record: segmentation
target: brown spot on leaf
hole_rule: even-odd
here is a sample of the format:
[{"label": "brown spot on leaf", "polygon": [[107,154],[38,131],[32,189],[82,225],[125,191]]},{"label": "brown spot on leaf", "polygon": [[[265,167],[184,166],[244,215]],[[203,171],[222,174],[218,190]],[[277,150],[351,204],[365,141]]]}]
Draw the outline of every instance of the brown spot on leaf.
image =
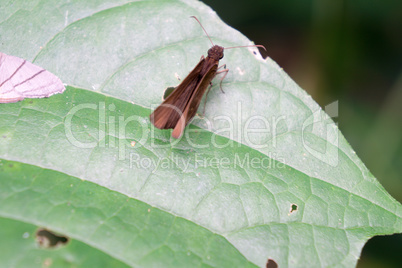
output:
[{"label": "brown spot on leaf", "polygon": [[69,241],[68,237],[64,236],[43,228],[40,228],[36,233],[36,239],[39,245],[40,246],[46,248],[53,248],[64,245]]},{"label": "brown spot on leaf", "polygon": [[290,214],[298,210],[298,208],[297,204],[292,204],[289,213],[290,211]]},{"label": "brown spot on leaf", "polygon": [[268,259],[267,263],[266,264],[266,268],[278,268],[278,264],[272,259]]}]

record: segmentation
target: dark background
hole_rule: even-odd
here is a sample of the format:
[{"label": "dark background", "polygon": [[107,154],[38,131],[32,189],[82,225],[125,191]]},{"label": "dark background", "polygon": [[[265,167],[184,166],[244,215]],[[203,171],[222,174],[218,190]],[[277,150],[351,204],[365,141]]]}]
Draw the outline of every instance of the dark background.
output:
[{"label": "dark background", "polygon": [[[339,117],[334,119],[347,140],[371,172],[395,199],[402,202],[402,41],[402,0],[283,0],[279,1],[261,0],[234,0],[230,1],[218,0],[205,0],[204,2],[215,10],[222,20],[245,35],[256,44],[262,44],[267,48],[267,52],[261,50],[261,55],[271,57],[322,107],[339,99]],[[373,237],[364,248],[357,267],[402,267],[402,235]]]}]

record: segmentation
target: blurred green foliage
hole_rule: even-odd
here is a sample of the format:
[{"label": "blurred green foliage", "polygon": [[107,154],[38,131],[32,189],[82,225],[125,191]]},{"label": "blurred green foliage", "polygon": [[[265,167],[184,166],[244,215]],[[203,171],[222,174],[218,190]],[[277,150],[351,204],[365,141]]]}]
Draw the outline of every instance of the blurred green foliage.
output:
[{"label": "blurred green foliage", "polygon": [[[323,107],[331,102],[339,100],[339,117],[334,119],[338,124],[340,129],[364,163],[392,196],[401,202],[402,198],[402,32],[402,1],[394,0],[364,0],[344,1],[322,0],[276,1],[258,0],[250,1],[234,0],[229,2],[221,0],[206,0],[205,3],[212,7],[225,22],[240,31],[257,44],[263,44],[267,49],[267,54],[262,50],[262,55],[271,57],[303,88]],[[363,251],[362,258],[359,262],[359,267],[399,267],[401,263],[399,255],[402,249],[402,234],[389,237],[376,237],[370,240]]]}]

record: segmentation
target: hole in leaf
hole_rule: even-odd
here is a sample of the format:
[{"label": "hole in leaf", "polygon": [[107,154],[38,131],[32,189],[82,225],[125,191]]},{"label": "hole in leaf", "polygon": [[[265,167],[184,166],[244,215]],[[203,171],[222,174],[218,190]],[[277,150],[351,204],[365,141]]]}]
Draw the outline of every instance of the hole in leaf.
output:
[{"label": "hole in leaf", "polygon": [[272,259],[268,259],[267,263],[266,264],[266,268],[278,268],[278,264]]},{"label": "hole in leaf", "polygon": [[40,247],[49,248],[53,248],[64,245],[69,241],[68,237],[61,235],[55,233],[49,230],[42,228],[36,232],[36,239]]},{"label": "hole in leaf", "polygon": [[289,212],[292,213],[298,210],[298,206],[296,204],[292,204]]},{"label": "hole in leaf", "polygon": [[176,87],[169,87],[164,91],[163,100],[164,100],[172,93],[175,88]]},{"label": "hole in leaf", "polygon": [[[262,58],[265,59],[268,57],[268,54],[266,50],[260,47],[258,47],[258,50]],[[257,51],[253,51],[253,54],[257,56],[257,54],[258,56]]]}]

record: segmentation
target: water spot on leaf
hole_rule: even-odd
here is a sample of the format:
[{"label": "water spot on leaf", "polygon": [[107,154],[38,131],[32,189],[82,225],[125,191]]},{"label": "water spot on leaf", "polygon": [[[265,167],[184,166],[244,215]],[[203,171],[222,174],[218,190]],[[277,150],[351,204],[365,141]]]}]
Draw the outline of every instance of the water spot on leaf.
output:
[{"label": "water spot on leaf", "polygon": [[46,258],[43,263],[43,266],[41,267],[50,267],[51,266],[53,262],[52,259],[48,258]]}]

